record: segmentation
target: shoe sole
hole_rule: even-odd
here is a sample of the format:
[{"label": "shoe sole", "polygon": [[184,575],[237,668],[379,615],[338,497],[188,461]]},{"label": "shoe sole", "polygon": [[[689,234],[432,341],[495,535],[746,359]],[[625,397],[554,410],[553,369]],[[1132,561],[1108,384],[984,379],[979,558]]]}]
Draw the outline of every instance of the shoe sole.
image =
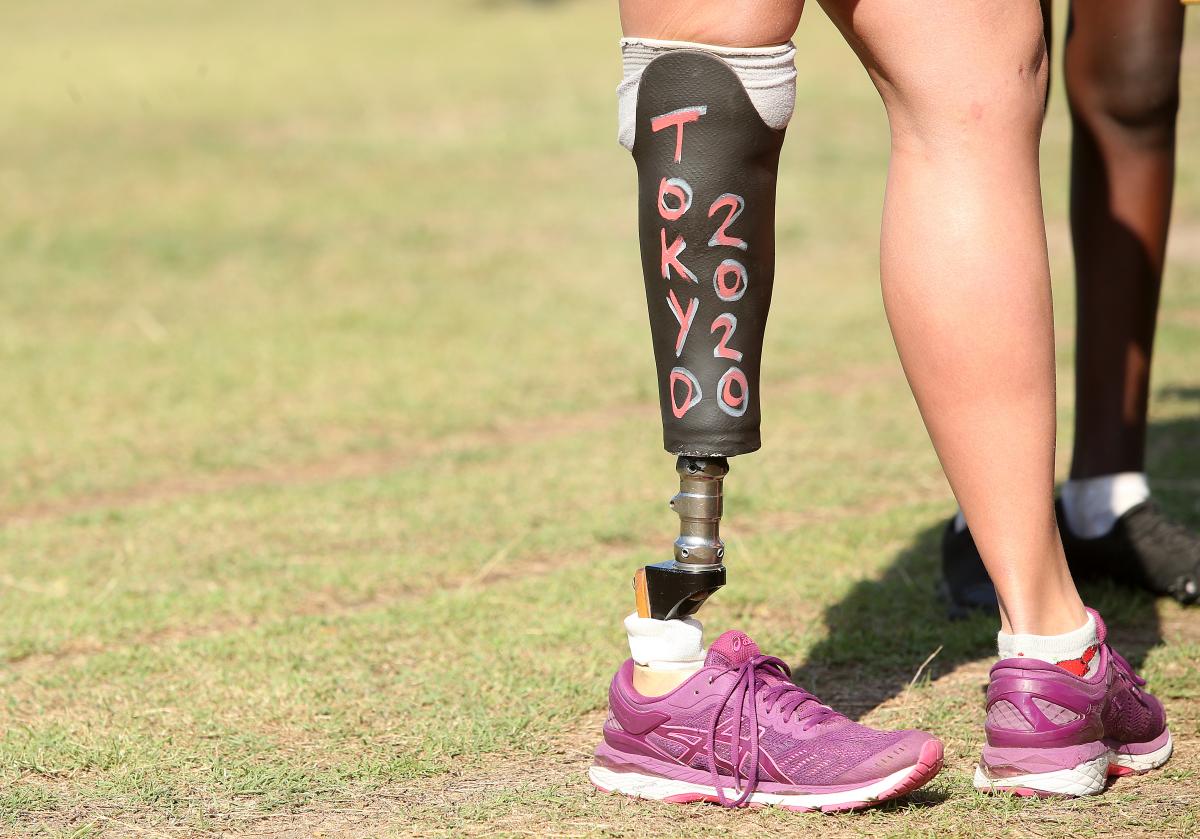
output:
[{"label": "shoe sole", "polygon": [[1161,767],[1171,757],[1173,750],[1173,740],[1168,729],[1165,743],[1160,747],[1144,754],[1123,753],[1118,750],[1113,750],[1107,775],[1116,777],[1134,774],[1140,774]]},{"label": "shoe sole", "polygon": [[1001,778],[989,778],[981,764],[976,766],[974,785],[977,790],[987,793],[1001,793],[1024,797],[1076,797],[1098,794],[1105,789],[1108,778],[1143,773],[1160,767],[1167,762],[1173,752],[1173,741],[1168,731],[1166,741],[1161,747],[1144,754],[1129,754],[1111,750],[1077,766],[1048,772],[1009,776]]},{"label": "shoe sole", "polygon": [[[943,766],[944,754],[943,744],[935,739],[923,744],[917,763],[861,787],[833,792],[783,793],[753,792],[744,804],[751,806],[776,806],[789,810],[805,812],[818,811],[827,813],[863,809],[916,790],[936,776]],[[630,797],[679,804],[702,802],[720,803],[715,787],[646,774],[617,771],[597,765],[589,769],[589,779],[598,790],[607,793],[623,794]],[[726,799],[733,800],[741,795],[738,790],[724,788]]]}]

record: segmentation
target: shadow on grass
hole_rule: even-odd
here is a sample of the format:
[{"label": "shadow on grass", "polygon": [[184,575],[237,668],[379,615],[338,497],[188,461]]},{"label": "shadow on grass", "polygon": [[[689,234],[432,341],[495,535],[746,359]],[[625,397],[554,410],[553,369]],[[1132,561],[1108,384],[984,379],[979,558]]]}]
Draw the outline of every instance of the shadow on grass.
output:
[{"label": "shadow on grass", "polygon": [[[794,670],[794,680],[856,720],[906,689],[928,657],[941,648],[921,672],[919,680],[939,678],[964,664],[994,655],[996,618],[979,614],[960,621],[949,621],[945,604],[936,594],[940,577],[940,540],[944,522],[920,531],[896,556],[881,578],[861,581],[841,601],[828,608],[824,617],[830,635],[811,650],[806,662]],[[1084,600],[1104,614],[1114,645],[1139,669],[1148,651],[1163,641],[1154,598],[1146,592],[1104,583],[1080,586]],[[1152,425],[1147,469],[1153,477],[1177,482],[1200,475],[1200,416]],[[1169,489],[1155,494],[1166,509],[1190,526],[1200,526],[1194,501],[1185,490]],[[1200,398],[1200,389],[1190,389],[1186,398]]]}]

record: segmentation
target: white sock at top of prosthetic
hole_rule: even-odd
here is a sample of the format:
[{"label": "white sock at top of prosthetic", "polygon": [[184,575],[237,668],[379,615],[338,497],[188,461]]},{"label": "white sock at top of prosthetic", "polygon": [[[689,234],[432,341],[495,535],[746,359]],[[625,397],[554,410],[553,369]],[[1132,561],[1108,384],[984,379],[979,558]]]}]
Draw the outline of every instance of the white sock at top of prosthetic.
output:
[{"label": "white sock at top of prosthetic", "polygon": [[1098,538],[1108,533],[1119,518],[1135,506],[1147,500],[1151,496],[1146,473],[1126,472],[1078,480],[1070,480],[1062,486],[1062,503],[1067,524],[1075,535],[1084,538]]},{"label": "white sock at top of prosthetic", "polygon": [[621,43],[623,66],[623,78],[617,88],[619,124],[618,141],[628,150],[633,150],[637,93],[642,72],[652,60],[665,53],[678,50],[698,50],[720,57],[734,70],[764,122],[773,129],[785,128],[793,114],[796,92],[795,46],[790,42],[775,46],[752,48],[718,46],[687,42],[634,38],[622,38]]},{"label": "white sock at top of prosthetic", "polygon": [[705,655],[702,624],[694,618],[663,620],[639,617],[636,611],[625,618],[624,623],[629,641],[631,656],[636,664],[658,671],[697,671],[703,666]]},{"label": "white sock at top of prosthetic", "polygon": [[1057,664],[1078,675],[1090,674],[1099,665],[1094,648],[1099,644],[1097,624],[1094,617],[1089,611],[1085,624],[1079,628],[1060,635],[1046,636],[1027,634],[1011,634],[999,632],[997,636],[998,653],[1001,659],[1026,657]]}]

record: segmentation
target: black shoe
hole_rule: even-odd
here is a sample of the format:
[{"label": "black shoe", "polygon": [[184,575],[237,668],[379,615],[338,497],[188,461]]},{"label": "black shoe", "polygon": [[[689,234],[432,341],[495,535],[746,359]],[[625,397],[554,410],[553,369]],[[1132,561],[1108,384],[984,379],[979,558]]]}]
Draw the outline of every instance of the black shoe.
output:
[{"label": "black shoe", "polygon": [[955,530],[955,518],[951,518],[947,523],[942,535],[942,571],[941,596],[947,601],[949,617],[953,620],[965,618],[972,612],[998,613],[998,602],[994,587],[988,575],[972,536],[968,528],[959,531]]},{"label": "black shoe", "polygon": [[1101,537],[1086,539],[1074,535],[1066,524],[1060,501],[1056,508],[1064,549],[1075,580],[1105,579],[1146,589],[1158,595],[1169,595],[1184,605],[1200,600],[1200,535],[1168,517],[1153,500],[1147,500],[1133,507],[1120,517],[1109,532]]},{"label": "black shoe", "polygon": [[[1171,596],[1184,605],[1200,600],[1200,536],[1166,516],[1151,499],[1132,508],[1119,518],[1109,533],[1091,540],[1075,536],[1066,523],[1061,501],[1056,503],[1055,510],[1068,564],[1075,580],[1108,580],[1146,589],[1156,594]],[[942,593],[949,603],[949,614],[952,619],[962,618],[973,611],[997,612],[998,608],[995,592],[968,528],[956,533],[952,519],[947,523],[942,542]]]}]

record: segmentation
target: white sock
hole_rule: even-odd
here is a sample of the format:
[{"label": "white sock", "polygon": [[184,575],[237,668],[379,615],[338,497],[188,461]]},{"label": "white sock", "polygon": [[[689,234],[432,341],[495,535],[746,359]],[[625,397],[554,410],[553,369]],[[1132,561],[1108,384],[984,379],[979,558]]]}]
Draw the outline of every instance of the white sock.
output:
[{"label": "white sock", "polygon": [[957,512],[954,519],[954,530],[957,534],[963,532],[967,527],[965,516],[960,508]]},{"label": "white sock", "polygon": [[628,150],[632,150],[634,142],[637,92],[642,72],[653,59],[667,52],[684,49],[699,50],[718,56],[734,69],[763,120],[770,128],[781,129],[788,125],[794,109],[796,91],[795,46],[790,42],[775,46],[752,48],[726,47],[686,42],[624,37],[621,41],[623,77],[617,88],[619,125],[618,142]]},{"label": "white sock", "polygon": [[[1060,635],[1046,636],[1027,634],[1008,634],[1000,631],[996,637],[1000,659],[1023,657],[1035,659],[1054,664],[1082,658],[1089,648],[1099,644],[1098,629],[1094,616],[1089,612],[1085,624],[1077,629]],[[1087,673],[1091,673],[1098,664],[1098,657],[1093,656],[1087,664]]]},{"label": "white sock", "polygon": [[1079,480],[1070,480],[1062,487],[1062,500],[1066,522],[1074,535],[1084,538],[1098,538],[1108,533],[1123,514],[1150,497],[1150,491],[1145,473],[1135,472],[1126,472]]},{"label": "white sock", "polygon": [[639,617],[636,612],[624,618],[624,623],[628,636],[631,655],[636,664],[647,666],[652,670],[673,671],[697,671],[703,666],[705,655],[702,624],[694,618],[663,620]]}]

